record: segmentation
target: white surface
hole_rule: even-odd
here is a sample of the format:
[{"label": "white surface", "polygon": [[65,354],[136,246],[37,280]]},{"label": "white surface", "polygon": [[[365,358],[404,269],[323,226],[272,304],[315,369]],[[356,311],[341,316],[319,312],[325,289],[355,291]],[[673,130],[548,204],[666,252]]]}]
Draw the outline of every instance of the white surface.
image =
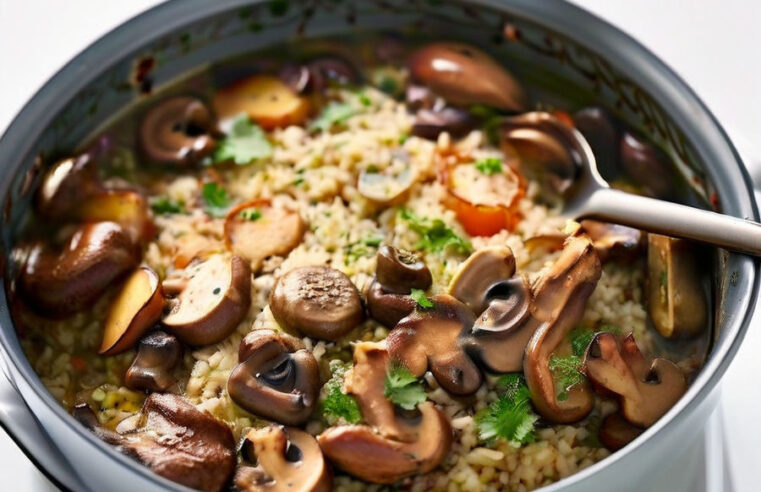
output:
[{"label": "white surface", "polygon": [[[761,3],[754,0],[585,0],[578,3],[629,32],[666,61],[692,86],[735,137],[740,137],[759,147],[761,142],[761,44],[757,28],[761,19]],[[15,114],[52,73],[88,44],[130,16],[158,2],[151,0],[130,0],[126,2],[106,2],[98,0],[0,0],[0,132],[5,128]],[[758,424],[758,410],[761,406],[761,358],[755,354],[761,349],[761,328],[755,323],[725,379],[722,400],[730,470],[736,491],[757,490],[757,467],[761,461],[761,428]],[[0,477],[13,477],[13,490],[24,492],[44,489],[47,482],[4,433],[0,431]]]}]

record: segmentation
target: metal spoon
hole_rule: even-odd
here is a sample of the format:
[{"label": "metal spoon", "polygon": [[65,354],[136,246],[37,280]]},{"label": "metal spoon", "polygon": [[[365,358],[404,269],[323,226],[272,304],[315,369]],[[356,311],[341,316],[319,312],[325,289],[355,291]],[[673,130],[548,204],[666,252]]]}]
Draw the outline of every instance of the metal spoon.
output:
[{"label": "metal spoon", "polygon": [[563,214],[578,219],[592,219],[619,224],[651,232],[703,242],[734,251],[761,256],[761,224],[754,222],[688,206],[628,193],[611,188],[599,173],[594,155],[588,143],[580,132],[573,130],[575,140],[573,149],[582,164],[578,176],[571,187],[564,195],[565,200]]}]

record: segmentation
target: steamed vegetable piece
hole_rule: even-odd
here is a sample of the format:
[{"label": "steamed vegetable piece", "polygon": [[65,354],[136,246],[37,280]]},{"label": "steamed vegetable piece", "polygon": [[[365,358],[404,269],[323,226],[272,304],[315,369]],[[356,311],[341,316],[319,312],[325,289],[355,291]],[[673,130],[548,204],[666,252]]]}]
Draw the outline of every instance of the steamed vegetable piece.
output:
[{"label": "steamed vegetable piece", "polygon": [[241,113],[245,113],[255,122],[263,128],[268,130],[278,127],[302,124],[306,119],[311,109],[308,100],[294,93],[289,87],[276,77],[265,75],[255,75],[250,77],[240,80],[216,93],[213,103],[215,111],[220,119],[235,117]]}]

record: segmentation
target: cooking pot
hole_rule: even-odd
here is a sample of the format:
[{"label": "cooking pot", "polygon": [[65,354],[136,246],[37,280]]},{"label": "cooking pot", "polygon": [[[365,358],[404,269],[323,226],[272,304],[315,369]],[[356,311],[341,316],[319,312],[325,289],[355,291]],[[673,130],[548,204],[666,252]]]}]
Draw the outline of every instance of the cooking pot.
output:
[{"label": "cooking pot", "polygon": [[[463,40],[480,46],[509,64],[519,78],[584,103],[594,101],[607,107],[630,125],[647,133],[672,157],[698,196],[719,204],[722,213],[759,220],[749,176],[725,132],[692,90],[661,61],[630,37],[580,8],[557,0],[470,0],[442,2],[438,0],[223,0],[175,0],[158,6],[130,20],[92,44],[55,75],[22,110],[0,140],[0,182],[2,270],[6,279],[0,298],[0,363],[6,378],[0,376],[0,420],[4,428],[47,476],[64,488],[76,490],[185,490],[123,455],[74,421],[46,390],[23,353],[12,322],[6,297],[8,254],[21,224],[28,216],[30,197],[44,165],[37,155],[50,156],[72,149],[113,114],[173,79],[216,60],[263,48],[288,40],[348,34],[365,30],[395,30],[407,35]],[[695,442],[718,399],[718,383],[735,354],[748,327],[759,287],[758,263],[752,258],[719,250],[714,255],[712,278],[713,326],[712,351],[686,394],[667,414],[632,443],[602,461],[544,489],[573,491],[606,490],[650,490],[647,480],[662,466],[674,461]]]}]

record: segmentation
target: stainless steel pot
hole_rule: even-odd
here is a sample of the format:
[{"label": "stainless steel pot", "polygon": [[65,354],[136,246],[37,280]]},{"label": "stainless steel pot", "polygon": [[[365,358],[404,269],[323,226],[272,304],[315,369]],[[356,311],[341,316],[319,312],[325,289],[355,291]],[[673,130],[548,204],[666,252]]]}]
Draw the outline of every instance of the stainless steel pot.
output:
[{"label": "stainless steel pot", "polygon": [[[176,0],[161,5],[129,21],[94,43],[59,71],[20,112],[0,141],[0,201],[3,205],[0,247],[6,259],[16,232],[28,211],[30,195],[41,169],[35,158],[40,149],[46,156],[71,147],[119,109],[141,97],[134,81],[136,63],[156,62],[149,76],[155,87],[210,61],[260,48],[298,36],[311,37],[340,34],[360,29],[405,29],[440,38],[460,38],[484,47],[499,57],[514,59],[519,78],[555,84],[555,91],[577,90],[576,97],[605,102],[631,125],[646,130],[668,151],[704,195],[716,194],[724,213],[759,220],[750,180],[732,144],[714,117],[678,76],[633,39],[578,7],[556,0],[470,0],[443,2],[435,0],[347,0],[332,2],[313,0],[243,1]],[[707,362],[683,399],[661,420],[630,445],[601,462],[544,489],[575,491],[604,490],[650,490],[648,479],[692,445],[717,401],[717,385],[741,342],[752,313],[759,287],[758,263],[748,257],[718,251],[714,260],[714,345]],[[0,377],[0,422],[33,461],[60,486],[75,490],[183,490],[181,486],[163,479],[107,445],[73,420],[45,389],[23,353],[10,318],[4,287],[0,297],[0,362],[6,378]]]}]

